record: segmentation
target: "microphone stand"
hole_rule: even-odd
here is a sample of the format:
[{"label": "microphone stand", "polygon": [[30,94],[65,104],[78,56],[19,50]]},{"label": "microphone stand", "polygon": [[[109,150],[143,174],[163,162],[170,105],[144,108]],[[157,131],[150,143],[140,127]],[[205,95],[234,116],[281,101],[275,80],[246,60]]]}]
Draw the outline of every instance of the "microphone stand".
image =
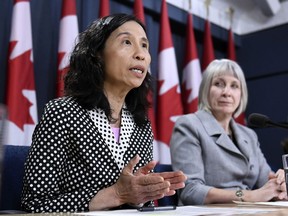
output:
[{"label": "microphone stand", "polygon": [[269,121],[268,120],[267,125],[273,126],[271,127],[275,126],[273,127],[278,127],[288,129],[288,124],[286,123],[278,123]]}]

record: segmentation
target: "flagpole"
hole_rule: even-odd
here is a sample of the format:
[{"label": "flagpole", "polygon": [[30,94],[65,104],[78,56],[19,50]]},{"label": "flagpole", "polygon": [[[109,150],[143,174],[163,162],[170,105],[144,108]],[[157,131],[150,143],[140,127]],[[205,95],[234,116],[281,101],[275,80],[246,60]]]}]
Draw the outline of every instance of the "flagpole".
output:
[{"label": "flagpole", "polygon": [[230,29],[232,29],[233,23],[234,9],[231,7],[229,7],[227,13],[228,11],[229,18],[230,24],[229,22],[230,26]]},{"label": "flagpole", "polygon": [[206,0],[205,2],[207,9],[207,16],[204,29],[204,39],[203,46],[202,61],[201,66],[202,64],[202,70],[204,71],[210,62],[215,59],[214,49],[213,44],[211,32],[210,26],[209,15],[209,6],[211,2],[211,0]]},{"label": "flagpole", "polygon": [[205,3],[207,15],[207,19],[209,19],[209,7],[211,3],[211,0],[205,0],[204,5]]}]

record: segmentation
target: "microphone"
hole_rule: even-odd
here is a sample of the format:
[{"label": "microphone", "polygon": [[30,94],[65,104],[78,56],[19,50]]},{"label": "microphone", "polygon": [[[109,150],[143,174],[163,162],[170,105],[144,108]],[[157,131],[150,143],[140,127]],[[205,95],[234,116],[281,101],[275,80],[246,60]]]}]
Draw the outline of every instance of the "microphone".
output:
[{"label": "microphone", "polygon": [[253,113],[249,115],[248,119],[249,125],[256,127],[262,128],[267,127],[275,127],[288,129],[288,123],[279,123],[271,121],[267,116],[257,113]]}]

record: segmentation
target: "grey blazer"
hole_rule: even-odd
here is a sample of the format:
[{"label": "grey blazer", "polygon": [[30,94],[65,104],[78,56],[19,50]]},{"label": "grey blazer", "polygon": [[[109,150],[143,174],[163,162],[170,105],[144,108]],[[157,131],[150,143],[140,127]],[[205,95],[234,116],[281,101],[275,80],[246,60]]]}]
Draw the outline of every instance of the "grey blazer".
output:
[{"label": "grey blazer", "polygon": [[238,124],[232,119],[230,123],[233,132],[235,143],[230,138],[214,117],[208,112],[202,110],[192,114],[184,115],[178,118],[175,124],[170,143],[172,165],[174,170],[182,170],[188,177],[185,188],[179,191],[179,205],[200,205],[204,203],[204,200],[208,192],[212,187],[230,190],[239,188],[246,189],[254,189],[263,186],[268,180],[268,176],[271,169],[266,160],[261,150],[256,133],[247,127]]}]

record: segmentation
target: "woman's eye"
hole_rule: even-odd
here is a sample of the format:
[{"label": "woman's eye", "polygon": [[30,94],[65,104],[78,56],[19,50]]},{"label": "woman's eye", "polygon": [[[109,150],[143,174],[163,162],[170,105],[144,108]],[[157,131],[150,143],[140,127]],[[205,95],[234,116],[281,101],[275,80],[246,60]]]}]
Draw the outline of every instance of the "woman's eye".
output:
[{"label": "woman's eye", "polygon": [[130,44],[132,43],[128,40],[124,40],[124,43],[126,44]]},{"label": "woman's eye", "polygon": [[231,88],[232,87],[234,89],[240,88],[239,87],[239,85],[237,84],[232,84]]},{"label": "woman's eye", "polygon": [[220,82],[215,82],[215,86],[220,87],[224,87],[224,83]]},{"label": "woman's eye", "polygon": [[148,44],[147,43],[143,43],[142,46],[144,48],[148,48]]}]

